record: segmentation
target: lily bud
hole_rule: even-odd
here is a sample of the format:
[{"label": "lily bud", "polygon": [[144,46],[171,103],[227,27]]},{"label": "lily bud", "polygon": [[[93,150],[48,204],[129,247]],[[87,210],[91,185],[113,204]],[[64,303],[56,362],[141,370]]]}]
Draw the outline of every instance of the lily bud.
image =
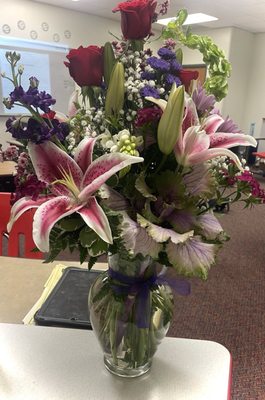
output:
[{"label": "lily bud", "polygon": [[113,48],[110,42],[107,42],[104,47],[104,80],[108,88],[110,80],[112,71],[116,61],[114,53]]},{"label": "lily bud", "polygon": [[176,84],[173,84],[167,104],[167,105],[158,125],[158,144],[160,151],[166,155],[169,155],[172,151],[180,134],[183,119],[185,91],[183,86],[176,88]]},{"label": "lily bud", "polygon": [[105,113],[107,118],[111,116],[117,116],[123,108],[124,102],[124,94],[125,90],[124,83],[125,79],[124,74],[124,67],[121,62],[117,62],[112,71],[110,80],[109,85],[106,96],[105,109]]}]

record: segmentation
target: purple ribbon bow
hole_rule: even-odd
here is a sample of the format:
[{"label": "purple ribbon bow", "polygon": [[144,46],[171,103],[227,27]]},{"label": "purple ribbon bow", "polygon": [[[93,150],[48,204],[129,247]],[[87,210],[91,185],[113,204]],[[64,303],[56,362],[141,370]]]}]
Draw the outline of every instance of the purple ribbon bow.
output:
[{"label": "purple ribbon bow", "polygon": [[108,272],[110,278],[113,280],[112,284],[112,288],[117,295],[126,295],[125,310],[123,318],[124,322],[125,322],[135,302],[136,305],[136,323],[139,328],[148,328],[149,326],[150,305],[149,296],[150,289],[156,285],[161,284],[169,285],[173,290],[182,295],[190,295],[190,282],[176,278],[170,278],[164,275],[153,275],[147,278],[142,276],[136,277],[132,277],[125,275],[110,268]]}]

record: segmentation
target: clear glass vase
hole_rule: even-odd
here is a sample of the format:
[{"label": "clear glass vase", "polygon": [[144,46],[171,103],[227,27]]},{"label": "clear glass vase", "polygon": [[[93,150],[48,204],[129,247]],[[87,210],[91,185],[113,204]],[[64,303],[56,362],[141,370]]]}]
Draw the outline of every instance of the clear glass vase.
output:
[{"label": "clear glass vase", "polygon": [[116,375],[128,377],[136,377],[145,373],[150,369],[153,356],[159,344],[168,331],[173,311],[173,297],[171,289],[165,282],[161,285],[161,269],[148,257],[141,261],[126,260],[116,254],[109,257],[109,270],[101,274],[95,281],[90,290],[89,299],[90,320],[94,331],[104,352],[104,362],[107,369]]}]

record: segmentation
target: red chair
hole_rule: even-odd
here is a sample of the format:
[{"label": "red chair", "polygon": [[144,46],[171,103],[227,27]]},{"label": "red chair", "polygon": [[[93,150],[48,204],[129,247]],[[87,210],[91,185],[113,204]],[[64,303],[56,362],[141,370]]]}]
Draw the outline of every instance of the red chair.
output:
[{"label": "red chair", "polygon": [[4,255],[3,253],[3,249],[5,241],[7,242],[7,256],[20,257],[39,259],[43,259],[43,253],[39,252],[31,252],[36,246],[32,238],[32,227],[33,217],[36,210],[29,210],[22,215],[14,224],[11,232],[7,235],[7,224],[9,220],[11,207],[10,202],[11,193],[0,193],[0,255]]}]

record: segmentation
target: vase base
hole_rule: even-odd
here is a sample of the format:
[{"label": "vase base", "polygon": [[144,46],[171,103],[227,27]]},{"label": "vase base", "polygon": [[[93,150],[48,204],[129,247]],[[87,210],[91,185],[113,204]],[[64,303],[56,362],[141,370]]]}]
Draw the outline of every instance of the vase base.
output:
[{"label": "vase base", "polygon": [[113,374],[117,376],[131,378],[135,378],[140,376],[146,373],[150,370],[152,364],[151,360],[149,361],[145,364],[144,365],[137,368],[125,368],[114,365],[112,363],[105,355],[104,357],[104,363],[107,370]]}]

